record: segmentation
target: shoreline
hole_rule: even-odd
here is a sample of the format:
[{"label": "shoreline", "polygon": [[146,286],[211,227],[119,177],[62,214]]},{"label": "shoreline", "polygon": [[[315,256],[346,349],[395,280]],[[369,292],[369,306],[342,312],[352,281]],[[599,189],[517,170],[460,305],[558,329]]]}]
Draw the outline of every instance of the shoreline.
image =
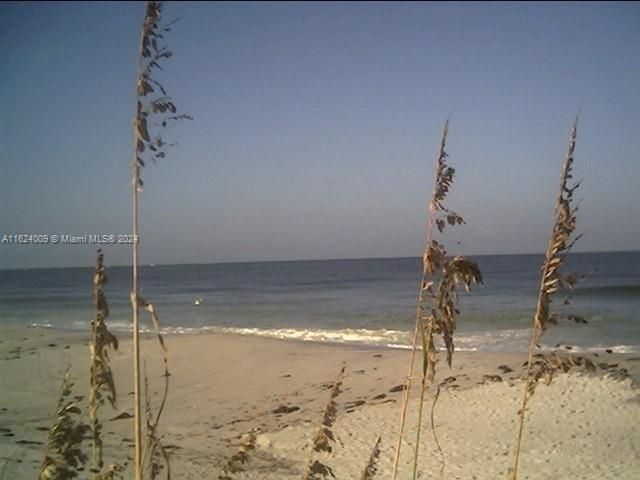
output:
[{"label": "shoreline", "polygon": [[[285,332],[290,331],[326,334],[330,332],[387,332],[402,333],[412,337],[412,331],[405,331],[386,329],[377,330],[364,328],[326,329],[321,328],[309,329],[298,329],[291,327],[260,329],[256,327],[220,327],[216,326],[188,327],[165,326],[161,328],[161,333],[164,337],[173,338],[207,335],[223,335],[263,339],[319,345],[335,345],[359,349],[385,349],[403,351],[407,352],[411,350],[411,344],[401,344],[369,343],[365,340],[337,340],[308,338],[275,334],[274,332]],[[553,346],[543,344],[539,351],[548,353],[554,351],[558,351],[560,346],[566,348],[562,352],[584,355],[621,355],[625,357],[640,357],[640,346],[630,345],[589,346],[570,344],[570,348],[564,347],[564,343]],[[61,327],[50,325],[33,324],[29,325],[11,324],[0,324],[0,330],[7,329],[41,330],[45,332],[57,332],[61,335],[81,335],[88,331],[89,325],[87,321],[87,329],[82,329],[75,327]],[[526,348],[516,349],[490,349],[461,347],[456,345],[456,353],[518,354],[527,352]],[[131,329],[124,329],[120,326],[110,329],[113,333],[126,339],[131,333]],[[151,327],[147,327],[140,331],[141,336],[154,336],[155,333]],[[474,332],[459,332],[456,336],[463,339],[478,333]],[[530,329],[517,329],[528,333]],[[631,351],[618,351],[621,349],[631,349]],[[496,333],[505,331],[497,329]]]},{"label": "shoreline", "polygon": [[[338,398],[337,432],[345,446],[336,447],[335,459],[327,459],[345,479],[359,477],[346,466],[355,458],[364,465],[376,438],[370,439],[374,428],[387,429],[382,447],[381,471],[386,471],[395,441],[393,430],[399,417],[402,389],[410,355],[408,350],[376,346],[335,344],[234,334],[209,333],[197,335],[166,335],[171,376],[167,407],[159,429],[172,454],[172,471],[177,479],[208,478],[236,451],[242,434],[259,427],[258,446],[248,472],[237,478],[259,479],[299,478],[309,439],[321,418],[331,387],[342,364],[347,364],[342,393]],[[74,332],[45,328],[0,326],[0,473],[3,464],[9,478],[20,480],[35,477],[49,426],[64,366],[71,363],[75,394],[86,395],[88,387],[88,332]],[[521,392],[520,372],[526,353],[486,352],[456,352],[451,371],[441,355],[436,381],[455,376],[439,400],[438,417],[443,416],[439,434],[445,443],[459,417],[475,421],[474,409],[504,408],[503,418],[488,416],[494,424],[467,433],[468,438],[454,440],[470,446],[496,430],[509,429],[517,410],[515,402]],[[118,411],[106,406],[99,411],[104,423],[105,462],[131,457],[131,419],[112,420],[132,413],[132,371],[129,335],[118,335],[121,348],[110,357],[118,391]],[[640,381],[640,356],[629,354],[609,354],[599,359],[628,369],[631,378],[622,382],[596,375],[561,375],[548,387],[549,391],[570,385],[584,401],[608,388],[619,397],[638,395],[631,383]],[[162,382],[162,363],[157,341],[152,334],[144,335],[140,344],[146,360],[154,405],[158,403]],[[622,413],[640,419],[640,402],[621,405]],[[448,467],[465,479],[466,458]],[[433,458],[425,454],[425,469],[437,468],[438,453],[431,452]],[[433,442],[425,427],[426,449]],[[448,411],[454,403],[457,413],[450,419]],[[502,457],[506,447],[504,438],[499,443]],[[571,419],[571,424],[579,430],[580,419]],[[546,399],[546,393],[536,393],[536,398]],[[356,453],[345,453],[353,443]],[[478,478],[492,479],[479,472]],[[447,447],[451,454],[459,449]]]}]

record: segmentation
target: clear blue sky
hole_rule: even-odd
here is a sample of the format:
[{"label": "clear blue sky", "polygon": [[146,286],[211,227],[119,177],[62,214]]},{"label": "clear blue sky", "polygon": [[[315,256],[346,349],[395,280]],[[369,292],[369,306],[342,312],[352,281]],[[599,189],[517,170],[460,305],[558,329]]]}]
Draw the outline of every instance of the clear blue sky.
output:
[{"label": "clear blue sky", "polygon": [[[575,172],[583,181],[577,229],[586,233],[577,251],[640,249],[640,4],[504,4],[360,3],[206,4],[167,2],[165,16],[181,18],[168,39],[175,56],[167,63],[162,79],[180,108],[195,118],[170,130],[165,139],[179,142],[166,159],[144,169],[145,190],[141,198],[142,263],[165,263],[398,256],[420,256],[424,241],[425,207],[432,189],[433,164],[443,119],[451,115],[450,162],[459,172],[449,199],[469,224],[448,236],[456,252],[474,254],[542,252],[546,246],[559,174],[574,114],[581,112]],[[143,3],[1,3],[0,14],[0,233],[130,233],[130,168],[136,53]],[[92,265],[95,247],[78,246],[0,246],[0,268]],[[113,245],[106,250],[108,264],[126,264],[130,250]]]}]

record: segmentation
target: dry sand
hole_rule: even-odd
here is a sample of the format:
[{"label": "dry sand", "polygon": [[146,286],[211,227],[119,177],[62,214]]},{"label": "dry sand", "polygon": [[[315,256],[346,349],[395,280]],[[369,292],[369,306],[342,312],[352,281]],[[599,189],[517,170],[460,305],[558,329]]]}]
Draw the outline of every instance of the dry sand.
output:
[{"label": "dry sand", "polygon": [[[171,453],[173,479],[218,479],[221,465],[236,451],[241,436],[253,428],[261,429],[246,472],[233,476],[239,479],[299,479],[307,461],[310,441],[330,393],[330,388],[343,362],[347,365],[335,429],[337,442],[332,455],[324,459],[339,480],[359,479],[377,436],[382,435],[380,471],[376,478],[389,478],[400,413],[401,389],[409,356],[409,351],[307,343],[243,336],[209,334],[168,337],[171,388],[166,411],[161,424],[163,442]],[[525,436],[520,479],[640,479],[640,392],[632,383],[640,377],[640,357],[602,353],[597,360],[626,368],[632,377],[621,381],[609,375],[559,375],[550,386],[540,385],[531,402]],[[502,479],[510,464],[521,388],[520,378],[523,353],[456,353],[452,370],[440,365],[438,378],[455,377],[448,388],[440,394],[434,420],[445,460],[445,479]],[[76,394],[86,394],[88,381],[88,334],[5,326],[0,328],[0,480],[34,479],[37,474],[64,367],[71,363]],[[119,392],[118,411],[104,406],[105,461],[132,462],[132,419],[112,419],[132,413],[130,341],[124,340],[112,360]],[[421,478],[440,478],[441,458],[426,420],[420,454]],[[158,400],[162,385],[160,356],[156,341],[151,338],[142,341],[154,399]],[[400,480],[410,478],[410,454],[414,440],[416,402],[414,398],[406,425],[411,426],[404,442]],[[427,419],[433,395],[428,392],[426,413]],[[514,371],[504,373],[506,365]]]}]

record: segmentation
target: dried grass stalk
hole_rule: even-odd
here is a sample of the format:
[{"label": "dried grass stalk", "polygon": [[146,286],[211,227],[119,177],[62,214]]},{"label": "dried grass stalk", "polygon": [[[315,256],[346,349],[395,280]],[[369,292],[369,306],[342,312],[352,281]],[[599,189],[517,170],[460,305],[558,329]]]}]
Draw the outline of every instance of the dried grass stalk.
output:
[{"label": "dried grass stalk", "polygon": [[411,389],[418,339],[420,339],[423,355],[422,361],[421,384],[416,444],[414,452],[413,479],[417,477],[418,452],[420,441],[424,396],[428,384],[434,380],[437,360],[437,350],[434,343],[434,335],[441,335],[444,341],[447,353],[447,362],[450,367],[454,351],[453,334],[456,326],[455,319],[459,312],[457,308],[457,288],[463,286],[468,291],[473,283],[482,283],[482,275],[477,265],[468,259],[458,256],[450,259],[443,244],[433,239],[435,230],[442,234],[447,226],[461,225],[465,223],[464,219],[457,213],[444,206],[444,200],[453,183],[456,170],[447,164],[446,142],[449,124],[448,119],[444,125],[436,165],[434,190],[430,201],[426,243],[423,258],[423,265],[417,301],[415,329],[412,349],[401,408],[400,431],[395,453],[391,479],[395,480],[397,476],[408,403]]},{"label": "dried grass stalk", "polygon": [[[563,164],[560,180],[560,186],[555,207],[553,228],[542,265],[536,310],[534,315],[533,330],[528,355],[526,375],[521,408],[518,413],[519,417],[519,425],[514,454],[514,462],[508,473],[508,477],[512,480],[517,479],[528,398],[534,393],[539,380],[543,378],[550,383],[554,373],[559,370],[566,371],[577,362],[584,364],[583,360],[572,359],[555,354],[551,356],[534,355],[540,339],[550,324],[557,323],[557,315],[551,313],[552,296],[560,289],[573,287],[577,277],[572,274],[563,274],[561,270],[567,255],[580,236],[571,240],[576,227],[576,213],[579,208],[573,206],[574,194],[580,183],[571,182],[577,134],[578,117],[577,115],[570,135],[568,151]],[[582,317],[570,316],[579,323],[584,323]]]},{"label": "dried grass stalk", "polygon": [[340,388],[342,384],[345,370],[345,366],[343,366],[340,371],[331,391],[330,397],[323,414],[321,422],[313,439],[308,466],[304,476],[304,480],[321,480],[330,477],[336,478],[331,468],[319,460],[315,458],[315,454],[320,452],[331,453],[333,449],[332,444],[335,443],[335,437],[331,428],[335,422],[337,413],[337,404],[335,399],[341,392]]},{"label": "dried grass stalk", "polygon": [[70,379],[70,373],[68,367],[64,375],[61,387],[60,394],[56,409],[54,422],[50,429],[45,451],[44,459],[38,476],[38,480],[67,480],[76,478],[88,459],[81,447],[82,442],[89,431],[89,427],[80,420],[81,410],[77,404],[76,397],[71,397],[73,384]]},{"label": "dried grass stalk", "polygon": [[143,298],[138,296],[138,306],[145,309],[150,315],[159,344],[164,354],[164,362],[166,367],[168,363],[166,354],[167,348],[160,330],[160,323],[159,318],[155,309],[154,305]]},{"label": "dried grass stalk", "polygon": [[134,142],[134,159],[132,163],[132,233],[134,240],[132,247],[132,286],[131,297],[133,332],[134,378],[134,424],[135,446],[135,480],[142,480],[142,433],[140,355],[139,337],[138,264],[138,193],[142,191],[143,183],[140,170],[145,166],[145,159],[155,161],[166,156],[166,147],[171,146],[163,141],[161,132],[171,122],[191,117],[177,113],[176,107],[163,86],[154,76],[161,67],[161,63],[172,56],[172,52],[163,43],[165,34],[171,31],[171,23],[162,25],[162,12],[163,6],[161,2],[149,1],[146,5],[146,11],[140,35],[139,64],[136,85],[137,96],[136,101],[136,113],[133,124]]},{"label": "dried grass stalk", "polygon": [[89,402],[89,425],[92,436],[92,472],[98,474],[103,469],[103,445],[101,436],[102,426],[98,416],[98,409],[104,405],[106,397],[111,406],[115,408],[116,398],[116,389],[113,374],[109,362],[109,348],[118,349],[118,339],[108,331],[106,321],[109,311],[103,287],[107,280],[103,263],[104,257],[102,251],[98,249],[93,281],[94,287],[93,298],[96,311],[95,319],[91,322],[92,334],[90,346],[91,360]]},{"label": "dried grass stalk", "polygon": [[168,364],[168,349],[167,347],[160,329],[160,322],[154,305],[141,297],[138,297],[138,305],[149,312],[157,339],[162,352],[163,363],[164,371],[163,375],[164,381],[164,387],[163,394],[159,410],[153,423],[153,429],[156,430],[165,406],[168,395],[169,387],[169,380],[170,374]]},{"label": "dried grass stalk", "polygon": [[158,427],[160,418],[164,409],[168,392],[168,371],[165,369],[165,387],[161,403],[156,414],[153,414],[149,389],[148,377],[145,370],[144,378],[145,396],[145,409],[146,429],[145,444],[142,457],[142,472],[147,474],[152,480],[156,478],[160,475],[162,468],[166,468],[166,479],[171,480],[171,472],[169,455],[162,443],[158,433]]},{"label": "dried grass stalk", "polygon": [[397,476],[407,410],[411,389],[418,339],[423,328],[422,316],[424,292],[433,287],[433,281],[429,281],[430,277],[435,271],[434,252],[438,254],[439,250],[433,250],[434,245],[433,238],[433,229],[436,222],[436,205],[442,201],[442,195],[446,186],[440,187],[440,178],[443,177],[447,154],[445,150],[449,122],[447,118],[442,132],[439,151],[436,162],[435,185],[428,211],[427,237],[422,264],[422,274],[417,301],[415,326],[408,372],[406,377],[401,406],[401,416],[398,441],[396,445],[392,475],[392,480],[395,480]]},{"label": "dried grass stalk", "polygon": [[378,470],[377,466],[380,454],[380,450],[381,436],[379,436],[374,446],[368,462],[364,470],[362,475],[361,480],[373,480]]},{"label": "dried grass stalk", "polygon": [[140,306],[149,312],[163,357],[163,361],[164,371],[163,375],[164,381],[164,388],[160,404],[157,412],[154,416],[151,406],[151,400],[148,385],[148,378],[145,372],[144,377],[145,389],[144,396],[145,406],[146,430],[145,443],[142,455],[142,473],[148,473],[151,479],[155,479],[160,474],[162,461],[166,467],[167,480],[170,480],[171,476],[170,464],[168,453],[162,444],[158,432],[158,426],[167,401],[169,388],[169,379],[170,375],[168,365],[167,347],[160,330],[160,322],[156,311],[154,305],[141,297],[138,297],[139,308]]}]

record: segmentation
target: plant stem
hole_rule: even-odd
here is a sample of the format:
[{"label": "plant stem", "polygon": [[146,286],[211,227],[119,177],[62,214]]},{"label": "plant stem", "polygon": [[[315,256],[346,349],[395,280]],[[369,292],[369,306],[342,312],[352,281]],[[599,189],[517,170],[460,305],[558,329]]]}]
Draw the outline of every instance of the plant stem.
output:
[{"label": "plant stem", "polygon": [[[142,480],[141,467],[142,452],[141,405],[140,359],[139,336],[139,321],[138,316],[139,312],[138,301],[138,266],[137,259],[138,247],[137,243],[138,233],[138,193],[139,167],[134,159],[133,171],[132,192],[132,233],[133,237],[132,252],[132,285],[131,298],[133,318],[133,346],[134,368],[134,412],[135,456],[135,480]],[[137,145],[137,121],[134,122],[135,140],[134,145]]]},{"label": "plant stem", "polygon": [[534,331],[532,335],[528,353],[528,357],[526,375],[526,379],[524,387],[522,402],[519,416],[520,418],[513,466],[510,479],[515,480],[517,477],[523,434],[524,427],[525,413],[529,396],[530,376],[533,358],[533,354],[536,343],[536,340],[538,336],[538,329],[534,326]]},{"label": "plant stem", "polygon": [[[398,468],[403,435],[410,393],[417,346],[418,334],[420,330],[424,336],[424,326],[421,319],[421,307],[424,301],[424,292],[423,287],[426,281],[427,275],[427,268],[423,257],[423,266],[417,301],[416,314],[416,319],[409,370],[407,375],[401,410],[401,417],[399,437],[397,442],[392,473],[392,480],[396,480],[398,472]],[[433,199],[436,193],[438,186],[438,178],[439,166],[437,161],[434,176],[434,187],[432,195],[432,199],[429,204],[428,212],[427,238],[426,241],[425,252],[428,250],[432,242],[433,234],[434,216],[436,210]],[[441,137],[439,155],[439,159],[444,150],[448,129],[449,119],[447,118],[444,125]],[[421,401],[424,396],[424,387],[421,393]],[[422,355],[426,355],[425,351]]]},{"label": "plant stem", "polygon": [[412,381],[413,371],[415,360],[418,334],[420,325],[419,315],[417,315],[413,341],[412,351],[410,359],[410,364],[406,379],[406,380],[401,409],[401,416],[400,431],[395,453],[392,475],[392,479],[395,480],[397,476],[401,447],[408,403]]},{"label": "plant stem", "polygon": [[[518,469],[522,442],[525,418],[531,380],[531,371],[533,360],[533,353],[539,337],[542,333],[539,327],[539,319],[543,310],[543,303],[547,297],[544,288],[545,280],[549,266],[553,244],[554,237],[553,232],[555,228],[557,212],[562,193],[563,185],[561,181],[560,193],[556,205],[554,215],[554,225],[545,255],[544,267],[543,267],[540,278],[539,293],[536,305],[536,310],[534,316],[534,325],[528,352],[527,367],[523,393],[517,439],[513,465],[510,478],[512,480],[516,480]],[[563,168],[563,177],[565,174],[565,168]]]},{"label": "plant stem", "polygon": [[99,457],[97,445],[98,441],[96,429],[98,401],[97,398],[98,390],[96,386],[97,385],[96,364],[97,334],[96,330],[97,314],[92,327],[91,354],[91,375],[89,401],[89,407],[92,435],[92,463],[94,470],[99,471],[101,467],[101,460]]},{"label": "plant stem", "polygon": [[[417,469],[420,444],[420,439],[422,427],[423,406],[425,393],[427,385],[426,383],[427,379],[427,375],[423,371],[421,382],[420,401],[419,399],[416,439],[416,444],[414,450],[413,472],[412,479],[415,480],[417,477]],[[430,322],[426,335],[422,327],[423,342],[423,346],[427,345],[427,350],[431,342],[430,340],[432,337],[433,322]],[[423,355],[428,355],[428,351],[423,351]]]},{"label": "plant stem", "polygon": [[520,419],[514,458],[514,463],[510,473],[510,480],[516,480],[517,478],[527,404],[531,382],[531,371],[533,360],[533,353],[540,337],[543,333],[547,319],[542,317],[547,316],[550,300],[550,295],[545,289],[545,282],[551,265],[551,261],[557,253],[554,249],[555,237],[560,224],[561,208],[564,193],[566,189],[575,147],[578,121],[578,115],[576,115],[571,133],[568,152],[563,163],[559,189],[554,211],[554,221],[552,231],[545,254],[545,258],[541,274],[539,291],[534,318],[534,326],[528,353],[527,368],[520,415]]}]

